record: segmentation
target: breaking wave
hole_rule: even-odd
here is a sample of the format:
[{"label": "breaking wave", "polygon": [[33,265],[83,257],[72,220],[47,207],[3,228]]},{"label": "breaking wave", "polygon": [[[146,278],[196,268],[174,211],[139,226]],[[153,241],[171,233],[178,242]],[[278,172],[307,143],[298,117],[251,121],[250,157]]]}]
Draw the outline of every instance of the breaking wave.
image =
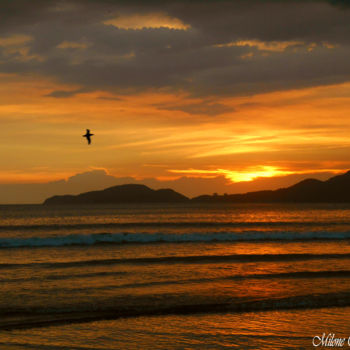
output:
[{"label": "breaking wave", "polygon": [[270,231],[266,232],[258,231],[245,231],[243,232],[214,232],[174,234],[176,233],[108,233],[86,234],[73,234],[58,236],[47,237],[11,238],[0,238],[0,248],[33,247],[46,247],[77,246],[89,246],[97,244],[127,244],[132,243],[137,244],[160,243],[215,242],[259,241],[297,241],[324,240],[346,240],[350,239],[350,231],[338,232],[322,231],[302,232],[280,231]]}]

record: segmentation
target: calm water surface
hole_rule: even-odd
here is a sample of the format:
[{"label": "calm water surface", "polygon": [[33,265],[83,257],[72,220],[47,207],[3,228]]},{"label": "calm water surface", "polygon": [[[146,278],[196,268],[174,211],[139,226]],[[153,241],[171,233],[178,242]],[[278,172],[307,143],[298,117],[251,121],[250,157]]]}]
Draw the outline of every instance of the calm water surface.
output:
[{"label": "calm water surface", "polygon": [[312,348],[313,336],[332,333],[337,337],[350,337],[350,205],[197,205],[166,205],[55,207],[33,206],[0,206],[0,349],[54,349],[277,349]]}]

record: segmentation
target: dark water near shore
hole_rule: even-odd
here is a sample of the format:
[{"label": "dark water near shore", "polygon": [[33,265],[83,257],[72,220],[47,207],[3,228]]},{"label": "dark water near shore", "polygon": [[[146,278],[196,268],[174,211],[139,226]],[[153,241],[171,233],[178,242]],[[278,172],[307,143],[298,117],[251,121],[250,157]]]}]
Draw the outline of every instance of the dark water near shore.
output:
[{"label": "dark water near shore", "polygon": [[317,335],[335,333],[336,337],[350,337],[350,205],[201,205],[86,206],[80,207],[9,206],[0,206],[0,348],[19,349],[199,349],[205,348],[278,349],[312,348],[312,338]]}]

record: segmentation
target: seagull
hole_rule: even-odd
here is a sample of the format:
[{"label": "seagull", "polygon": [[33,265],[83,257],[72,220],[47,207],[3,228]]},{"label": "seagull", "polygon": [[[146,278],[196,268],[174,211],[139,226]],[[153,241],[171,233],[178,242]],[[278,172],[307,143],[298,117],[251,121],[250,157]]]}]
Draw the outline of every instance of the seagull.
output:
[{"label": "seagull", "polygon": [[86,129],[86,134],[81,136],[86,137],[88,144],[91,144],[91,138],[89,138],[95,134],[91,134],[89,129]]}]

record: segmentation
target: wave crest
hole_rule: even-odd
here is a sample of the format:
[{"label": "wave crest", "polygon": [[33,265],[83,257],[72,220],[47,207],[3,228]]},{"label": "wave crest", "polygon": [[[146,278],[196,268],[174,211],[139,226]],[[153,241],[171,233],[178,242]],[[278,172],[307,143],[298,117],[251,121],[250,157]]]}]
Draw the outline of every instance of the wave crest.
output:
[{"label": "wave crest", "polygon": [[267,232],[255,231],[245,231],[243,232],[217,232],[195,233],[184,234],[160,233],[111,233],[85,234],[76,234],[48,237],[10,238],[0,238],[0,248],[33,247],[54,247],[78,245],[79,246],[86,246],[98,244],[121,244],[136,243],[140,244],[155,243],[176,243],[199,242],[225,242],[248,241],[293,241],[297,240],[301,241],[308,240],[345,240],[350,239],[350,231],[340,232],[319,231],[307,232],[272,231]]}]

